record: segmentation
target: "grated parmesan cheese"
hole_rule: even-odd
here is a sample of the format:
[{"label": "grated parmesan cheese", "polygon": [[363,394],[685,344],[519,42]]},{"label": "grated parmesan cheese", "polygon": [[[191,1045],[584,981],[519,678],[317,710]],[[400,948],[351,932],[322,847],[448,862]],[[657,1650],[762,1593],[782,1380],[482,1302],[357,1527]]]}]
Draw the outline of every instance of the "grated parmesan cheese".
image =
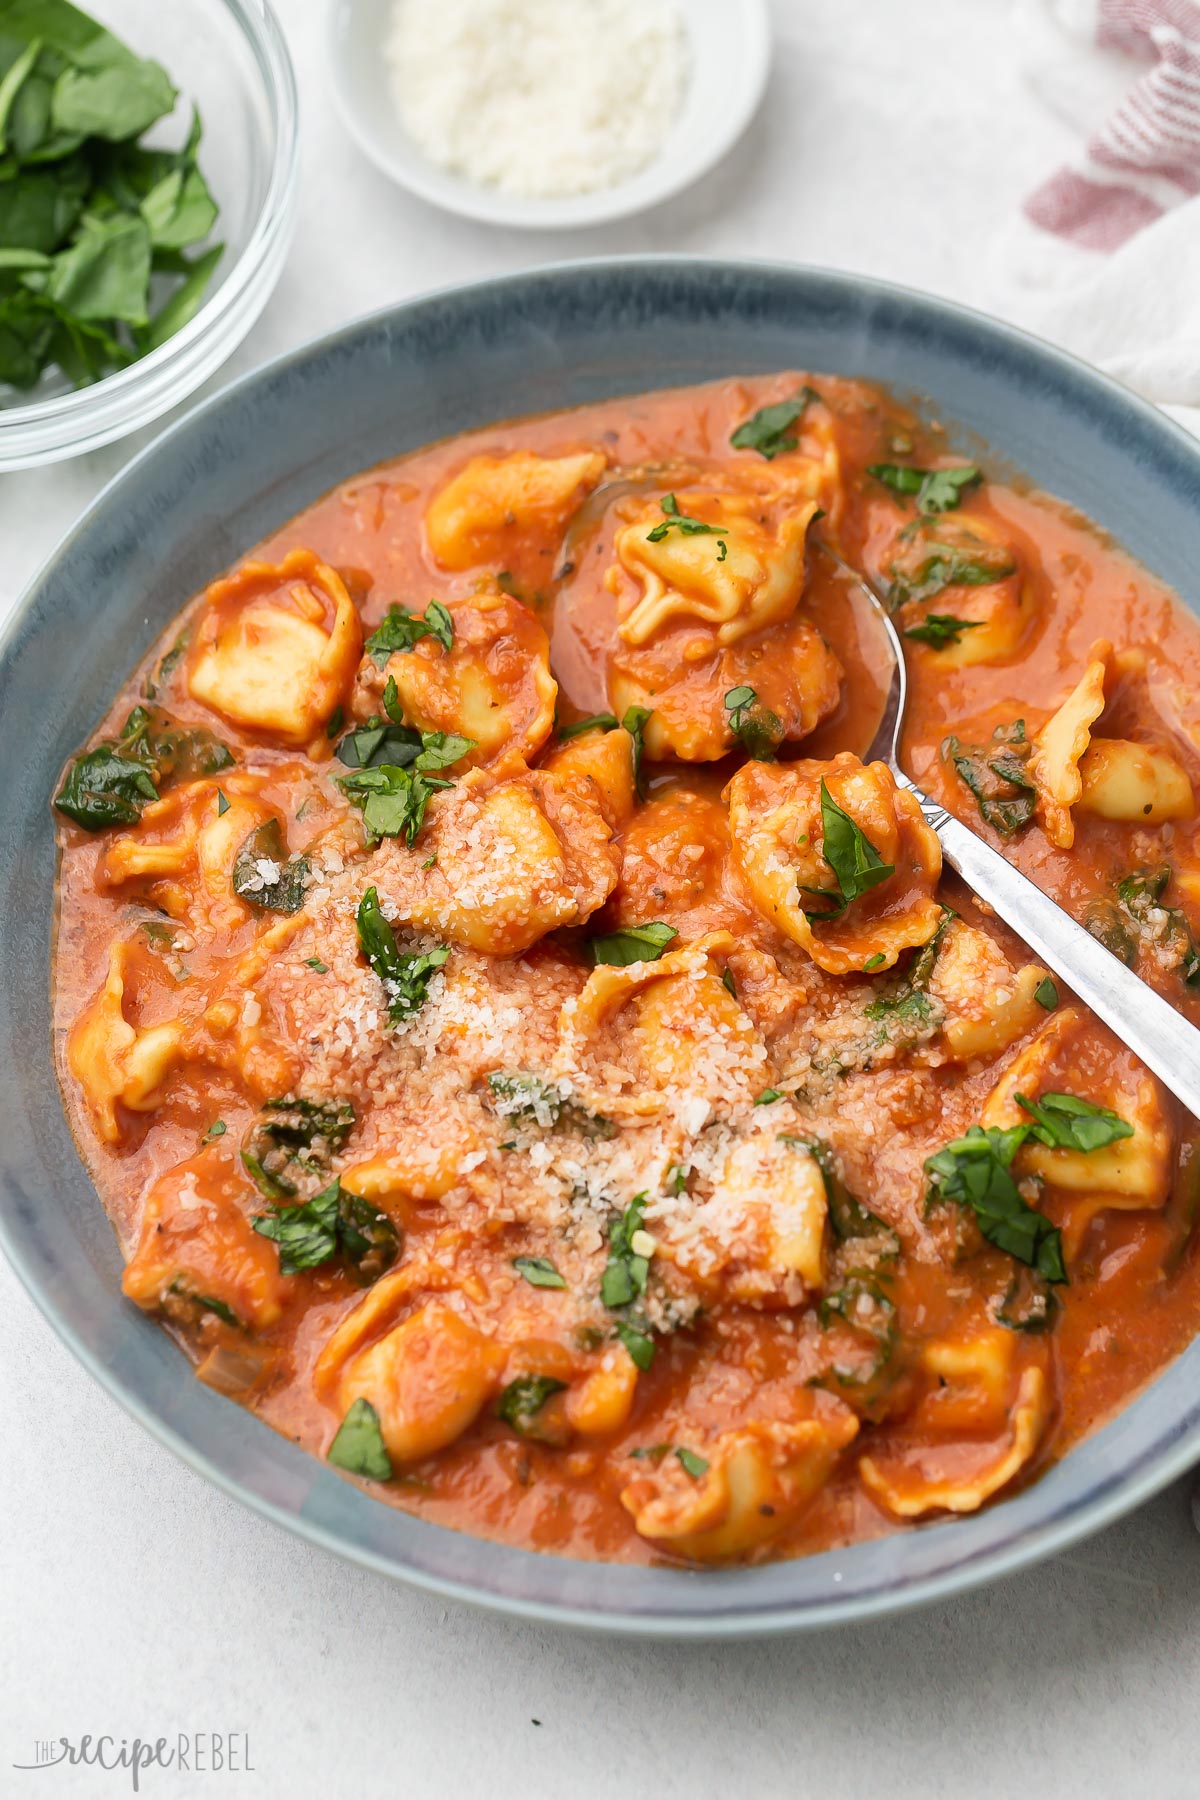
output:
[{"label": "grated parmesan cheese", "polygon": [[433,162],[476,183],[525,197],[562,197],[610,188],[633,176],[653,159],[679,112],[688,75],[686,41],[676,0],[395,0],[388,50],[393,92],[403,124],[418,148]]}]

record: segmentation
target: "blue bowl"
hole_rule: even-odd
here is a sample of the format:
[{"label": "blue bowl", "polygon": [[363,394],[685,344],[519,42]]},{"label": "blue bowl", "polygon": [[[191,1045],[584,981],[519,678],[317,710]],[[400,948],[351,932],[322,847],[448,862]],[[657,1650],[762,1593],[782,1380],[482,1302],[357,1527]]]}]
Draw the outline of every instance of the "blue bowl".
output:
[{"label": "blue bowl", "polygon": [[791,1562],[710,1573],[589,1563],[513,1550],[409,1517],[380,1504],[201,1384],[167,1336],[120,1297],[118,1248],[57,1103],[48,1000],[55,864],[49,797],[53,780],[140,656],[189,596],[328,487],[381,459],[490,421],[635,391],[791,366],[859,375],[931,397],[952,431],[981,434],[998,453],[1108,528],[1135,555],[1186,597],[1200,557],[1200,447],[1146,404],[1069,357],[961,307],[863,279],[798,268],[639,258],[557,267],[432,296],[371,317],[264,368],[193,411],[128,466],[96,501],[27,593],[0,649],[0,757],[9,770],[0,803],[0,1240],[37,1304],[88,1369],[139,1420],[196,1469],[271,1519],[355,1561],[443,1594],[540,1620],[658,1636],[744,1635],[852,1621],[948,1596],[1058,1551],[1149,1497],[1200,1455],[1200,1340],[1121,1414],[1028,1489],[978,1515]]}]

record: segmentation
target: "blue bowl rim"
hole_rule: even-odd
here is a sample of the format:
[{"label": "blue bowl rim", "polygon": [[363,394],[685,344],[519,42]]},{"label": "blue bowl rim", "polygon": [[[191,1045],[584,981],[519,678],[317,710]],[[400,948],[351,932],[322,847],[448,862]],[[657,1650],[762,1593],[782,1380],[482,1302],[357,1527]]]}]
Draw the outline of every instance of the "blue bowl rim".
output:
[{"label": "blue bowl rim", "polygon": [[[277,1503],[222,1469],[141,1399],[96,1355],[69,1318],[60,1313],[0,1207],[0,1247],[42,1316],[91,1376],[145,1429],[203,1478],[275,1524],[348,1561],[446,1599],[530,1621],[619,1636],[670,1639],[747,1638],[858,1623],[950,1599],[1033,1566],[1109,1525],[1157,1494],[1200,1459],[1200,1404],[1192,1416],[1100,1492],[1058,1517],[1030,1525],[1017,1541],[984,1551],[948,1569],[845,1598],[800,1605],[770,1602],[686,1613],[626,1614],[490,1590],[398,1561]],[[532,284],[598,274],[627,279],[643,272],[666,278],[674,273],[716,280],[732,276],[824,285],[827,289],[908,304],[1057,370],[1076,389],[1096,391],[1200,470],[1200,445],[1182,426],[1114,379],[1068,351],[969,306],[904,285],[816,265],[763,260],[657,254],[555,261],[476,282],[446,284],[365,314],[269,359],[190,407],[109,479],[28,582],[0,634],[0,665],[5,661],[40,588],[79,538],[166,445],[203,425],[244,393],[393,320],[450,299],[516,294]],[[572,1570],[613,1568],[473,1539],[475,1544],[512,1564],[562,1563]],[[718,1600],[723,1580],[736,1571],[699,1573],[654,1566],[637,1571],[650,1584],[705,1582]],[[854,1554],[854,1545],[805,1558],[756,1566],[784,1581],[788,1569]],[[920,1537],[965,1532],[970,1520],[953,1520],[916,1528]],[[1016,1506],[1039,1490],[1036,1483],[976,1518]],[[1126,1414],[1146,1399],[1145,1387],[1122,1410]],[[180,1373],[191,1373],[180,1356]]]}]

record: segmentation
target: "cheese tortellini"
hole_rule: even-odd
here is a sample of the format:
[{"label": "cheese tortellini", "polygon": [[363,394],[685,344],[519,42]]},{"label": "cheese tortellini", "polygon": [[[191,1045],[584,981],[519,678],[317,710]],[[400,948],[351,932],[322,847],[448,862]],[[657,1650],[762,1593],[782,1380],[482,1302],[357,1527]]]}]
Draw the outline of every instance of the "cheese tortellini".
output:
[{"label": "cheese tortellini", "polygon": [[920,630],[929,614],[960,620],[964,628],[925,646],[941,665],[964,666],[1005,663],[1020,654],[1038,618],[1035,597],[1018,555],[995,520],[974,513],[968,516],[941,516],[920,521],[915,532],[908,526],[897,536],[887,571],[891,579],[889,595],[899,631]]},{"label": "cheese tortellini", "polygon": [[[890,968],[905,949],[925,945],[935,934],[946,915],[934,892],[941,870],[941,849],[912,794],[898,786],[885,763],[864,764],[848,752],[828,762],[800,761],[784,765],[749,762],[740,769],[727,788],[734,859],[761,914],[830,974]],[[863,859],[861,839],[887,874],[860,894],[848,897],[829,858],[839,859],[825,827],[835,823],[850,862]]]},{"label": "cheese tortellini", "polygon": [[516,563],[523,538],[563,531],[575,507],[598,482],[605,468],[605,456],[594,451],[547,458],[525,450],[503,456],[479,455],[471,459],[432,499],[425,517],[426,538],[434,558],[444,569],[459,571],[481,566],[506,567]]},{"label": "cheese tortellini", "polygon": [[415,852],[387,840],[376,857],[378,880],[404,922],[453,942],[494,955],[516,956],[552,930],[585,922],[606,900],[619,874],[619,853],[595,783],[547,770],[528,770],[519,759],[509,759],[492,769],[475,769],[432,802]]},{"label": "cheese tortellini", "polygon": [[1188,774],[1176,758],[1163,748],[1093,735],[1093,728],[1104,713],[1120,663],[1107,640],[1095,643],[1082,678],[1036,736],[1027,768],[1038,789],[1037,816],[1048,839],[1063,850],[1075,843],[1074,810],[1117,821],[1161,823],[1194,816],[1194,794]]},{"label": "cheese tortellini", "polygon": [[454,629],[449,651],[432,635],[420,639],[411,650],[393,654],[381,672],[368,657],[360,670],[358,711],[364,715],[380,711],[380,695],[388,677],[394,680],[405,720],[422,731],[457,733],[472,739],[477,747],[463,760],[467,764],[491,762],[502,754],[517,753],[531,760],[551,735],[558,689],[549,669],[549,646],[545,631],[529,608],[494,586],[482,588],[469,599],[451,602],[448,609]]},{"label": "cheese tortellini", "polygon": [[858,1423],[848,1408],[830,1406],[799,1422],[753,1423],[722,1433],[701,1448],[704,1471],[694,1476],[674,1457],[664,1458],[657,1467],[639,1475],[622,1490],[621,1501],[633,1517],[638,1533],[664,1551],[698,1562],[720,1561],[747,1554],[793,1522],[828,1480],[842,1451],[857,1433]]},{"label": "cheese tortellini", "polygon": [[362,631],[358,613],[339,575],[309,550],[296,549],[277,565],[253,561],[209,587],[186,668],[189,693],[235,724],[297,746],[308,744],[322,731],[347,692],[362,650]]}]

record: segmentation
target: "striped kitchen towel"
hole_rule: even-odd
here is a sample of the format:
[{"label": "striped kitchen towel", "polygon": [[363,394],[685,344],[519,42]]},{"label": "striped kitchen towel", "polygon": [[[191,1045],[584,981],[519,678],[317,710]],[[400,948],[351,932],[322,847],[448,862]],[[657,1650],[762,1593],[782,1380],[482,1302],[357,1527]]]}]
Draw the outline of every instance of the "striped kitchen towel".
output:
[{"label": "striped kitchen towel", "polygon": [[1200,194],[1200,7],[1191,0],[1093,0],[1075,21],[1100,49],[1118,52],[1150,64],[1093,134],[1080,161],[1062,168],[1029,198],[1024,211],[1034,225],[1087,249],[1109,252],[1183,202]]},{"label": "striped kitchen towel", "polygon": [[1027,198],[1020,217],[998,234],[990,266],[991,308],[1070,348],[1161,405],[1186,426],[1200,433],[1200,45],[1200,0],[1018,0],[1014,19],[1029,85],[1037,99],[1080,136],[1079,152]]}]

